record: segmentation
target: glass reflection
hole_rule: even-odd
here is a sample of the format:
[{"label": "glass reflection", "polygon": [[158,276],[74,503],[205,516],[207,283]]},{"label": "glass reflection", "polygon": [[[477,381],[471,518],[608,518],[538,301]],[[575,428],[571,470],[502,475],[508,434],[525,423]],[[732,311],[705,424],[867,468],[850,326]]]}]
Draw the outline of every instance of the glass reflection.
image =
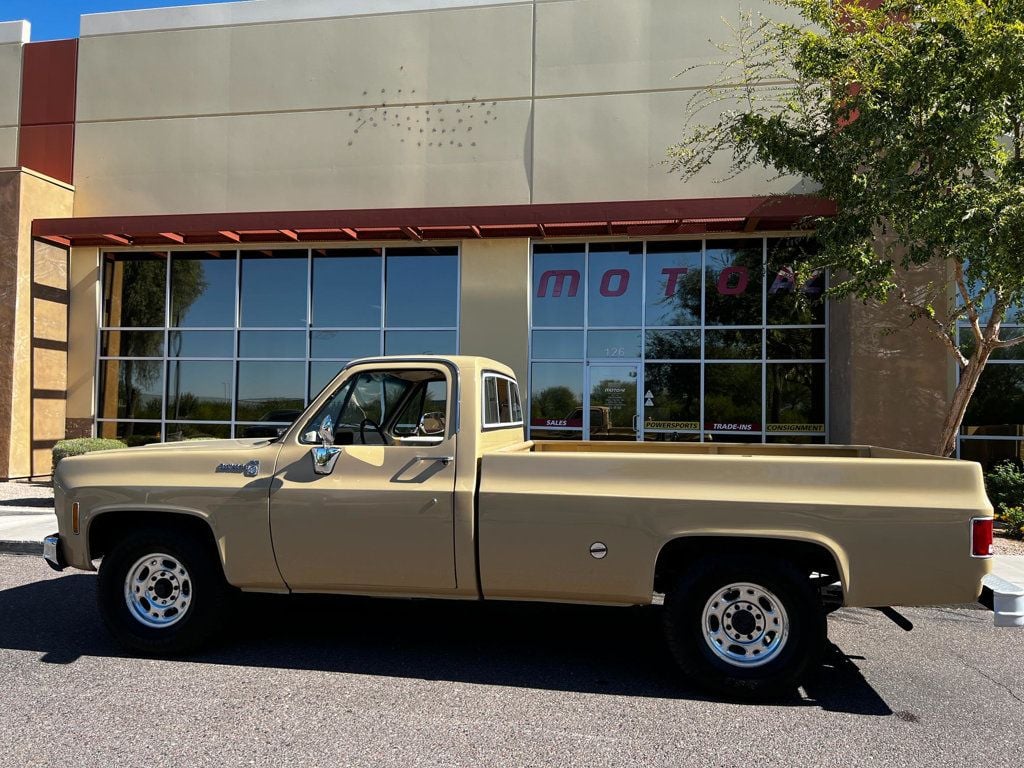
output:
[{"label": "glass reflection", "polygon": [[811,364],[767,364],[766,369],[766,432],[804,431],[811,432],[825,432],[825,369],[823,365]]},{"label": "glass reflection", "polygon": [[103,281],[103,323],[105,327],[142,327],[159,328],[165,325],[167,259],[165,253],[132,253],[128,254],[104,254]]},{"label": "glass reflection", "polygon": [[122,441],[129,447],[134,447],[161,442],[161,428],[160,424],[141,422],[108,422],[102,421],[97,423],[97,437],[108,439],[116,439]]},{"label": "glass reflection", "polygon": [[99,417],[109,419],[153,419],[158,420],[162,417],[163,361],[125,360],[107,360],[100,363]]},{"label": "glass reflection", "polygon": [[232,365],[230,361],[176,361],[169,362],[168,375],[167,419],[172,420],[209,421],[231,421]]},{"label": "glass reflection", "polygon": [[600,243],[590,245],[588,285],[588,325],[594,327],[637,326],[642,325],[642,258],[643,248],[642,243]]},{"label": "glass reflection", "polygon": [[455,327],[457,323],[458,291],[458,250],[454,247],[433,248],[388,248],[386,252],[386,323],[388,327],[407,328]]},{"label": "glass reflection", "polygon": [[236,256],[234,252],[226,252],[197,258],[174,255],[171,262],[171,325],[175,327],[233,327],[235,323]]},{"label": "glass reflection", "polygon": [[242,331],[239,335],[239,358],[306,358],[306,333],[298,331]]},{"label": "glass reflection", "polygon": [[705,365],[705,429],[715,431],[725,431],[738,433],[761,431],[761,364],[722,364]]},{"label": "glass reflection", "polygon": [[645,430],[690,431],[700,429],[700,364],[646,364],[644,386],[645,403],[643,418]]},{"label": "glass reflection", "polygon": [[534,331],[532,339],[532,356],[536,359],[583,359],[583,331],[557,330],[555,331]]},{"label": "glass reflection", "polygon": [[706,322],[710,325],[762,325],[763,250],[762,239],[755,240],[708,241],[706,252],[705,277],[705,304]]},{"label": "glass reflection", "polygon": [[162,357],[164,346],[163,331],[104,331],[101,335],[101,357]]},{"label": "glass reflection", "polygon": [[767,294],[766,298],[767,312],[767,324],[772,325],[802,325],[825,324],[825,308],[823,296],[825,288],[824,274],[819,272],[799,286],[796,267],[811,255],[816,247],[816,241],[811,238],[768,239]]},{"label": "glass reflection", "polygon": [[455,331],[388,331],[385,335],[385,355],[404,355],[427,354],[436,355],[456,353],[457,341]]},{"label": "glass reflection", "polygon": [[584,369],[582,363],[534,363],[531,370],[531,424],[540,427],[570,427],[583,428],[583,409]]},{"label": "glass reflection", "polygon": [[234,356],[234,331],[169,331],[169,357],[197,357],[230,358]]},{"label": "glass reflection", "polygon": [[975,392],[970,402],[963,422],[965,434],[984,436],[988,435],[1015,436],[1024,435],[1024,365],[1004,363],[994,363],[986,366],[981,375]]},{"label": "glass reflection", "polygon": [[674,360],[701,359],[700,330],[681,330],[679,331],[648,331],[645,352],[646,359],[654,360]]},{"label": "glass reflection", "polygon": [[328,361],[330,362],[311,362],[310,367],[310,401],[316,398],[322,391],[337,375],[342,370],[347,363],[341,362]]},{"label": "glass reflection", "polygon": [[601,330],[599,331],[590,331],[587,336],[587,358],[617,358],[633,359],[641,357],[642,343],[642,330]]},{"label": "glass reflection", "polygon": [[243,327],[305,327],[307,314],[308,261],[306,251],[265,251],[244,253],[241,268],[241,323]]},{"label": "glass reflection", "polygon": [[797,360],[802,359],[825,359],[825,331],[821,329],[776,329],[768,328],[767,333],[767,354],[769,359]]},{"label": "glass reflection", "polygon": [[345,249],[341,250],[313,250],[313,327],[379,327],[382,320],[381,308],[382,296],[381,272],[384,266],[381,249]]},{"label": "glass reflection", "polygon": [[646,322],[648,326],[676,326],[699,325],[701,320],[701,241],[683,241],[679,242],[652,242],[647,245],[646,284]]},{"label": "glass reflection", "polygon": [[222,425],[216,424],[194,424],[168,423],[166,427],[167,433],[166,442],[175,442],[208,439],[227,439],[231,437],[231,426],[226,424]]},{"label": "glass reflection", "polygon": [[710,359],[730,360],[747,359],[760,359],[762,355],[762,332],[758,330],[708,330],[705,335],[705,358]]},{"label": "glass reflection", "polygon": [[585,247],[581,245],[538,245],[534,247],[532,301],[533,325],[537,327],[583,327],[584,300]]},{"label": "glass reflection", "polygon": [[249,362],[238,362],[237,402],[236,411],[238,421],[262,421],[268,412],[284,410],[302,410],[305,402],[305,376],[306,364],[302,362]]},{"label": "glass reflection", "polygon": [[311,335],[311,357],[316,358],[341,359],[352,359],[378,356],[381,352],[381,333],[377,330],[372,331],[314,331]]}]

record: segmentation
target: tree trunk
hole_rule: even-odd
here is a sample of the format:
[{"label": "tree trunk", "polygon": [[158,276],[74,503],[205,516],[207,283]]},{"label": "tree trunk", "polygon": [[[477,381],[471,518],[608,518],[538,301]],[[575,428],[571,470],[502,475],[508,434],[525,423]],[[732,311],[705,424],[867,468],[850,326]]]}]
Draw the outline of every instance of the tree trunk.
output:
[{"label": "tree trunk", "polygon": [[944,421],[940,438],[934,453],[940,456],[951,456],[955,451],[957,437],[969,403],[975,391],[982,372],[992,352],[991,343],[981,341],[967,364],[961,371],[958,383]]}]

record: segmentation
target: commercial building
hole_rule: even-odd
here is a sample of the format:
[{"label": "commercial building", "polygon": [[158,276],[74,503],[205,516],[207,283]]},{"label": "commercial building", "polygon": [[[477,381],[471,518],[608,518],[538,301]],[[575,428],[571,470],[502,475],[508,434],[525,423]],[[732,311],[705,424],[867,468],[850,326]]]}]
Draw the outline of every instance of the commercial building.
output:
[{"label": "commercial building", "polygon": [[[509,363],[525,385],[532,437],[649,440],[853,442],[929,451],[936,438],[956,374],[940,345],[893,310],[820,300],[826,275],[797,286],[791,264],[814,241],[799,229],[804,218],[830,210],[794,180],[752,171],[723,181],[728,161],[685,184],[664,163],[667,147],[680,138],[688,96],[715,78],[713,42],[729,35],[720,11],[697,0],[259,0],[84,16],[79,39],[31,43],[25,22],[0,23],[0,476],[46,475],[51,445],[64,436],[110,436],[136,443],[202,436],[245,436],[289,421],[350,358],[385,353],[481,353]],[[984,383],[961,451],[972,456],[1016,455],[1022,368],[1001,360]]]}]

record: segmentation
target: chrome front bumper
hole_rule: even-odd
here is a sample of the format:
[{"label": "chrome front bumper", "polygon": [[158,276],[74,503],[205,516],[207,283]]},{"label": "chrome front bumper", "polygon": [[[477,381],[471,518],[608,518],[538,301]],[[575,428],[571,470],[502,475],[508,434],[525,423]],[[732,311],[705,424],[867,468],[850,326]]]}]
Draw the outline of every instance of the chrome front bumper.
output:
[{"label": "chrome front bumper", "polygon": [[59,534],[54,534],[43,539],[43,558],[51,568],[58,572],[64,570],[67,566],[62,550]]}]

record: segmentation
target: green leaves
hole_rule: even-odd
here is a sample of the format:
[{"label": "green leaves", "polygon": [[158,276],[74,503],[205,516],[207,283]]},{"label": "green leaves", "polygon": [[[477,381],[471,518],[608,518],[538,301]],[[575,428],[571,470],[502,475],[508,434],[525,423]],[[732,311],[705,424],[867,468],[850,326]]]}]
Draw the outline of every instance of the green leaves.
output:
[{"label": "green leaves", "polygon": [[[832,295],[853,295],[865,299],[883,297],[898,289],[897,267],[912,267],[949,259],[970,264],[972,302],[994,293],[1006,307],[1024,297],[1024,270],[1020,269],[1024,242],[1024,162],[1021,155],[1024,118],[1024,5],[1018,0],[889,0],[876,9],[828,0],[779,0],[778,4],[798,9],[806,25],[781,24],[746,13],[733,28],[735,43],[723,46],[728,55],[719,83],[697,94],[689,103],[692,122],[683,141],[669,151],[671,163],[686,178],[703,170],[719,152],[731,153],[730,175],[760,165],[815,181],[822,195],[838,203],[838,216],[817,223],[822,246],[820,263],[851,275],[833,286]],[[738,107],[715,110],[739,92],[744,94]],[[963,301],[952,308],[955,316],[965,316]]]}]

